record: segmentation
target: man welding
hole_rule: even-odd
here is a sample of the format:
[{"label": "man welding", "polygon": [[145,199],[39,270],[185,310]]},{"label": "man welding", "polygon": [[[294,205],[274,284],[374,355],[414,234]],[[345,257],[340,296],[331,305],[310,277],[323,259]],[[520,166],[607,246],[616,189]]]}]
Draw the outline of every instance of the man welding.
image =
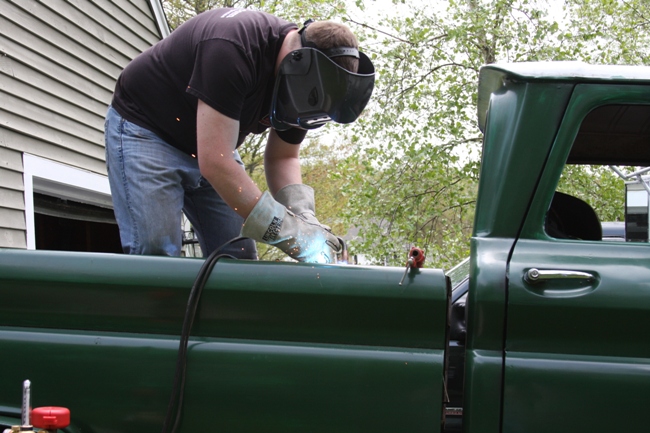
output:
[{"label": "man welding", "polygon": [[[374,68],[367,56],[359,51],[357,39],[346,26],[331,22],[307,22],[299,31],[296,25],[260,11],[225,8],[202,13],[184,23],[169,36],[135,58],[120,75],[105,123],[106,159],[115,212],[124,253],[179,256],[181,251],[181,211],[185,213],[195,229],[204,254],[208,254],[239,235],[249,238],[225,247],[222,252],[242,259],[257,259],[255,241],[274,245],[298,261],[333,263],[340,246],[338,238],[316,218],[313,190],[302,183],[298,148],[309,129],[315,129],[330,121],[349,123],[357,119],[369,100],[374,86]],[[247,135],[260,133],[270,127],[264,160],[267,183],[270,191],[262,193],[245,171],[237,150]]]}]

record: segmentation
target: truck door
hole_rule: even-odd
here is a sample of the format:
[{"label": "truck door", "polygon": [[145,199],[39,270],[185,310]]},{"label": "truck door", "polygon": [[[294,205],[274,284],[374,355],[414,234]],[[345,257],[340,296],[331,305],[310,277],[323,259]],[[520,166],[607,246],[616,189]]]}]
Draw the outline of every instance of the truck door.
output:
[{"label": "truck door", "polygon": [[[502,432],[580,432],[647,431],[650,382],[650,244],[602,240],[600,224],[593,207],[568,195],[555,193],[562,170],[570,164],[594,164],[585,172],[592,174],[589,185],[593,192],[584,201],[603,200],[598,191],[600,180],[610,172],[607,166],[650,166],[650,92],[647,86],[581,84],[576,87],[532,201],[522,231],[509,260],[502,426]],[[621,198],[626,193],[621,180]]]}]

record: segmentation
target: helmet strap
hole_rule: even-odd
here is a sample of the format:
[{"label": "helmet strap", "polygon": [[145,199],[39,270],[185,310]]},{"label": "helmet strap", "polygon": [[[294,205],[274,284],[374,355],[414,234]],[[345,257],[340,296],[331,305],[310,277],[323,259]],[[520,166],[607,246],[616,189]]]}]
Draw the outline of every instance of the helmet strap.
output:
[{"label": "helmet strap", "polygon": [[322,49],[312,42],[306,40],[305,31],[309,25],[315,21],[313,19],[309,19],[305,21],[302,28],[298,30],[299,35],[300,33],[302,47],[309,48],[313,48],[318,50],[324,53],[327,57],[332,58],[338,57],[345,56],[353,57],[359,59],[359,53],[358,49],[351,47],[336,47],[328,49]]}]

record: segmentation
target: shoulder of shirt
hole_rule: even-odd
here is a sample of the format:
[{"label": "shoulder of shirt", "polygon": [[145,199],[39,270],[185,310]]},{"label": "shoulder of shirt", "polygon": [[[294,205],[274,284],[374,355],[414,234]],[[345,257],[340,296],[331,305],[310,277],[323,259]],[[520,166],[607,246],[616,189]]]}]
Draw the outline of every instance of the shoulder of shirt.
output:
[{"label": "shoulder of shirt", "polygon": [[201,13],[204,14],[216,15],[218,19],[223,19],[227,20],[237,18],[237,21],[241,22],[252,21],[274,21],[280,25],[280,28],[288,27],[299,28],[296,24],[266,12],[252,9],[240,8],[217,8],[219,9],[214,9]]},{"label": "shoulder of shirt", "polygon": [[[240,19],[235,21],[235,28],[239,27],[245,29],[256,23],[274,21],[278,24],[277,29],[278,40],[283,40],[286,35],[292,30],[299,27],[295,24],[287,21],[270,14],[264,12],[246,9],[228,8],[214,9],[203,13],[209,13],[216,14],[219,19],[227,19],[236,17],[245,12],[251,12],[250,16],[256,16],[252,19],[242,20]],[[213,42],[225,42],[240,50],[246,55],[247,47],[243,40],[234,35],[222,34],[215,34],[200,41],[201,44]]]}]

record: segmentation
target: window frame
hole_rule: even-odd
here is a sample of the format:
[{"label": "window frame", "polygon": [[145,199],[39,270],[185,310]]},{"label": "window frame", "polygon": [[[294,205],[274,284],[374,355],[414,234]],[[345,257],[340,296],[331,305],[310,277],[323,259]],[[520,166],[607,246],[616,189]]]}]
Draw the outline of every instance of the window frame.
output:
[{"label": "window frame", "polygon": [[35,237],[34,192],[39,193],[63,199],[71,200],[110,209],[113,208],[108,176],[99,174],[27,153],[23,153],[23,173],[27,250],[35,250],[36,241]]}]

